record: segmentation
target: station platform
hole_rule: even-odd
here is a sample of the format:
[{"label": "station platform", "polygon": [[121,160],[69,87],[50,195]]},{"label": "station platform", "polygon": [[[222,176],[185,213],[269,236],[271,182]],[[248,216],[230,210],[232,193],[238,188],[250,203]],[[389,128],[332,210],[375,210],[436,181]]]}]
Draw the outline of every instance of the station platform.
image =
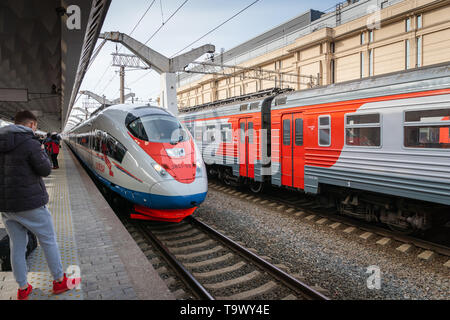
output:
[{"label": "station platform", "polygon": [[[39,245],[27,258],[28,270],[28,281],[34,288],[28,300],[175,300],[175,298],[136,243],[122,224],[71,151],[65,145],[58,157],[60,168],[52,171],[51,175],[44,179],[50,199],[48,205],[52,215],[64,269],[67,274],[79,274],[82,280],[78,287],[59,295],[52,294],[52,278],[47,266],[43,251]],[[15,300],[18,287],[11,272],[0,272],[0,300]],[[0,218],[0,229],[4,228]]]}]

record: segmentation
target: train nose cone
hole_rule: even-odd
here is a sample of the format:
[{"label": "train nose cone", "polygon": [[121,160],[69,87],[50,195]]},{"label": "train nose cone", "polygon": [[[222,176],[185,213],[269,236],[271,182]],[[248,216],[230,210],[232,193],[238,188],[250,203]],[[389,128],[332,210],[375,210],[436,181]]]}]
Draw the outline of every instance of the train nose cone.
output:
[{"label": "train nose cone", "polygon": [[163,209],[179,209],[196,207],[204,201],[206,197],[207,189],[204,185],[204,181],[198,181],[195,185],[191,184],[182,184],[172,180],[173,181],[165,181],[156,183],[151,187],[150,192],[152,207]]}]

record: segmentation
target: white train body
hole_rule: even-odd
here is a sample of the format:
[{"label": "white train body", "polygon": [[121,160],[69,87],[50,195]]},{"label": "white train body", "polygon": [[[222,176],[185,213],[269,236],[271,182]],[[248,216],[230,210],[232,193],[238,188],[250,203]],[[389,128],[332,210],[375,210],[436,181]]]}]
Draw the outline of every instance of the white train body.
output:
[{"label": "white train body", "polygon": [[179,221],[193,212],[198,205],[204,201],[207,191],[207,175],[201,155],[191,135],[169,111],[158,107],[129,105],[116,105],[107,108],[70,131],[66,137],[67,142],[78,156],[103,184],[134,204],[133,218],[168,221]]}]

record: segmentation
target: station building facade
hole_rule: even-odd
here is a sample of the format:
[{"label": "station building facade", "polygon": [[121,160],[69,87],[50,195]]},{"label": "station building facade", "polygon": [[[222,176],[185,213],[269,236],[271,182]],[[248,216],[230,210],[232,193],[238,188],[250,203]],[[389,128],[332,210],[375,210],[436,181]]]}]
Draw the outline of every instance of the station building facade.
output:
[{"label": "station building facade", "polygon": [[300,90],[322,85],[326,85],[446,62],[450,62],[450,0],[387,0],[351,0],[337,4],[333,11],[327,13],[311,10],[248,41],[230,50],[214,56],[214,61],[208,61],[191,69],[192,73],[183,73],[178,75],[177,92],[178,104],[180,109],[217,101],[276,87]]}]

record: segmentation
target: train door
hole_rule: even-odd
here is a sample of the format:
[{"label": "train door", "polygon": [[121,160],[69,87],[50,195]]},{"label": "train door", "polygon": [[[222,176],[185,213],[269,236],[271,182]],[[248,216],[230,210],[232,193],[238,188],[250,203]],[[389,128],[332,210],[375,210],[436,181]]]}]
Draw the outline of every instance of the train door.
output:
[{"label": "train door", "polygon": [[239,171],[239,175],[241,176],[248,177],[249,150],[248,137],[246,133],[248,128],[247,125],[247,119],[245,118],[241,118],[243,119],[239,119],[239,166],[240,170]]},{"label": "train door", "polygon": [[293,113],[291,114],[282,115],[281,157],[281,181],[282,185],[304,189],[304,157],[303,134],[303,118],[301,113]]},{"label": "train door", "polygon": [[282,115],[281,130],[281,176],[281,184],[287,186],[293,186],[292,171],[293,167],[292,166],[293,162],[292,151],[293,153],[292,146],[292,114]]},{"label": "train door", "polygon": [[303,138],[303,115],[300,113],[294,113],[292,121],[293,127],[293,142],[292,146],[293,150],[293,187],[297,188],[304,189],[304,172],[305,156]]},{"label": "train door", "polygon": [[254,178],[254,173],[256,157],[257,157],[256,152],[256,137],[254,129],[254,124],[253,119],[248,119],[247,122],[247,139],[248,161],[248,169],[247,176],[250,178]]}]

